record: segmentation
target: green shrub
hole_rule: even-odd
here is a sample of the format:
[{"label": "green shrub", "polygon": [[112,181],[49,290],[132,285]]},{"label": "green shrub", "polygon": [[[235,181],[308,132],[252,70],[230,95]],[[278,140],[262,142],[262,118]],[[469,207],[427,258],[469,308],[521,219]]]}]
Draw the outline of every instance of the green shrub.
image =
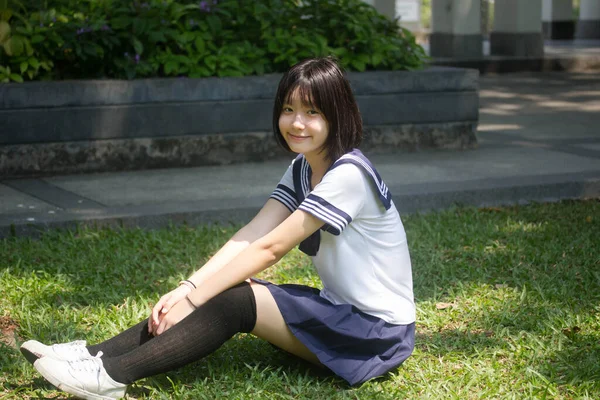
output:
[{"label": "green shrub", "polygon": [[196,77],[257,75],[283,71],[302,59],[313,56],[335,55],[346,69],[355,71],[414,69],[421,67],[426,56],[409,31],[399,28],[396,22],[387,19],[361,0],[263,0],[247,1],[231,0],[179,1],[169,0],[129,1],[107,0],[62,0],[32,1],[0,0],[0,82],[46,79],[134,78],[176,76]]}]

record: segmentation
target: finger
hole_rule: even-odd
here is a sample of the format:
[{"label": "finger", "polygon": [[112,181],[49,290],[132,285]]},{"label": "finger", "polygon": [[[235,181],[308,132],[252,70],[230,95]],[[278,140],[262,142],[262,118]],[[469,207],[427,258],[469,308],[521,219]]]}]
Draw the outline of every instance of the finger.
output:
[{"label": "finger", "polygon": [[155,313],[155,308],[153,307],[151,310],[148,320],[148,330],[151,334],[154,329]]},{"label": "finger", "polygon": [[156,334],[157,336],[165,332],[168,328],[168,323],[167,318],[163,318],[160,324],[156,330]]},{"label": "finger", "polygon": [[150,333],[152,336],[156,336],[157,334],[158,325],[157,325],[153,323],[152,326]]},{"label": "finger", "polygon": [[158,319],[158,315],[159,309],[155,306],[152,310],[151,316],[151,320],[153,324],[157,324]]},{"label": "finger", "polygon": [[164,302],[161,309],[161,313],[166,314],[169,310],[170,312],[171,308],[174,306],[174,302],[171,297],[170,299]]},{"label": "finger", "polygon": [[148,322],[149,326],[149,334],[154,335],[158,326],[151,317]]},{"label": "finger", "polygon": [[154,305],[151,309],[151,311],[148,320],[148,326],[149,330],[152,330],[155,322],[155,317],[157,314],[157,305]]},{"label": "finger", "polygon": [[152,332],[155,336],[157,333],[158,329],[165,319],[166,313],[163,313],[159,311],[158,316],[158,320],[154,322],[153,323],[152,328]]},{"label": "finger", "polygon": [[160,321],[159,320],[160,311],[162,308],[165,301],[164,301],[162,297],[157,304],[153,307],[152,312],[152,319],[154,324],[158,325]]}]

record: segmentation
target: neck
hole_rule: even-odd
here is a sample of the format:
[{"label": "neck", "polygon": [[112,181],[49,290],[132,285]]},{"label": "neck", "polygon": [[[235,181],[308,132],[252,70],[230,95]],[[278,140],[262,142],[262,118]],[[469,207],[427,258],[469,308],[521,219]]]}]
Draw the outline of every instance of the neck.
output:
[{"label": "neck", "polygon": [[309,164],[312,172],[311,183],[312,188],[321,181],[327,170],[331,166],[331,162],[322,154],[304,154],[306,160]]}]

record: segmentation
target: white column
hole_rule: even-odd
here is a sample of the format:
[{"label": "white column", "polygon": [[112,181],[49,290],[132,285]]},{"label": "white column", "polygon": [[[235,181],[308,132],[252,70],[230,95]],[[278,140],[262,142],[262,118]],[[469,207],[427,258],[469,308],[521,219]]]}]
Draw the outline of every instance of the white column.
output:
[{"label": "white column", "polygon": [[391,19],[399,19],[399,25],[411,31],[416,31],[420,30],[420,12],[421,0],[362,0],[367,3],[374,6],[378,11],[380,13]]},{"label": "white column", "polygon": [[580,0],[580,13],[576,31],[576,38],[587,39],[596,39],[600,38],[600,0]]},{"label": "white column", "polygon": [[421,30],[421,0],[395,0],[395,18],[398,18],[400,26],[413,32],[417,32]]},{"label": "white column", "polygon": [[481,5],[480,0],[432,0],[431,4],[432,10],[432,14],[430,42],[430,53],[432,57],[473,58],[482,58],[481,11]]},{"label": "white column", "polygon": [[495,0],[494,5],[494,25],[493,30],[490,35],[490,46],[492,55],[512,56],[521,57],[542,57],[544,50],[542,32],[542,4],[541,0]]},{"label": "white column", "polygon": [[573,0],[543,0],[542,7],[542,29],[545,38],[556,40],[570,40],[574,38],[575,22],[573,18]]}]

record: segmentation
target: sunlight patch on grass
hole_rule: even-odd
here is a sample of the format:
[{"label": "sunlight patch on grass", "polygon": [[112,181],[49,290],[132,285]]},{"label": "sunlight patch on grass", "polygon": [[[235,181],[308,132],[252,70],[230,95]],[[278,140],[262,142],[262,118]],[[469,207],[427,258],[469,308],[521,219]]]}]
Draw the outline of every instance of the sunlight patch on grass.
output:
[{"label": "sunlight patch on grass", "polygon": [[[598,246],[600,227],[591,216],[600,215],[600,201],[592,200],[500,208],[475,209],[458,207],[444,212],[403,216],[411,251],[417,312],[417,333],[415,353],[400,367],[384,377],[352,388],[336,377],[299,360],[250,335],[238,335],[208,358],[176,371],[141,380],[130,388],[130,399],[188,399],[354,399],[445,398],[468,399],[493,398],[600,398],[600,253]],[[91,344],[104,340],[146,318],[153,303],[199,266],[235,232],[236,227],[206,226],[197,228],[181,227],[148,231],[138,230],[81,229],[77,231],[51,231],[38,240],[15,238],[0,241],[0,308],[0,397],[8,399],[66,398],[41,379],[10,342],[33,338],[47,342],[60,342],[86,338]],[[259,277],[278,283],[300,283],[320,288],[321,283],[309,258],[296,249]]]},{"label": "sunlight patch on grass", "polygon": [[505,225],[499,228],[499,230],[506,233],[523,232],[538,232],[544,229],[545,222],[529,222],[509,220]]}]

